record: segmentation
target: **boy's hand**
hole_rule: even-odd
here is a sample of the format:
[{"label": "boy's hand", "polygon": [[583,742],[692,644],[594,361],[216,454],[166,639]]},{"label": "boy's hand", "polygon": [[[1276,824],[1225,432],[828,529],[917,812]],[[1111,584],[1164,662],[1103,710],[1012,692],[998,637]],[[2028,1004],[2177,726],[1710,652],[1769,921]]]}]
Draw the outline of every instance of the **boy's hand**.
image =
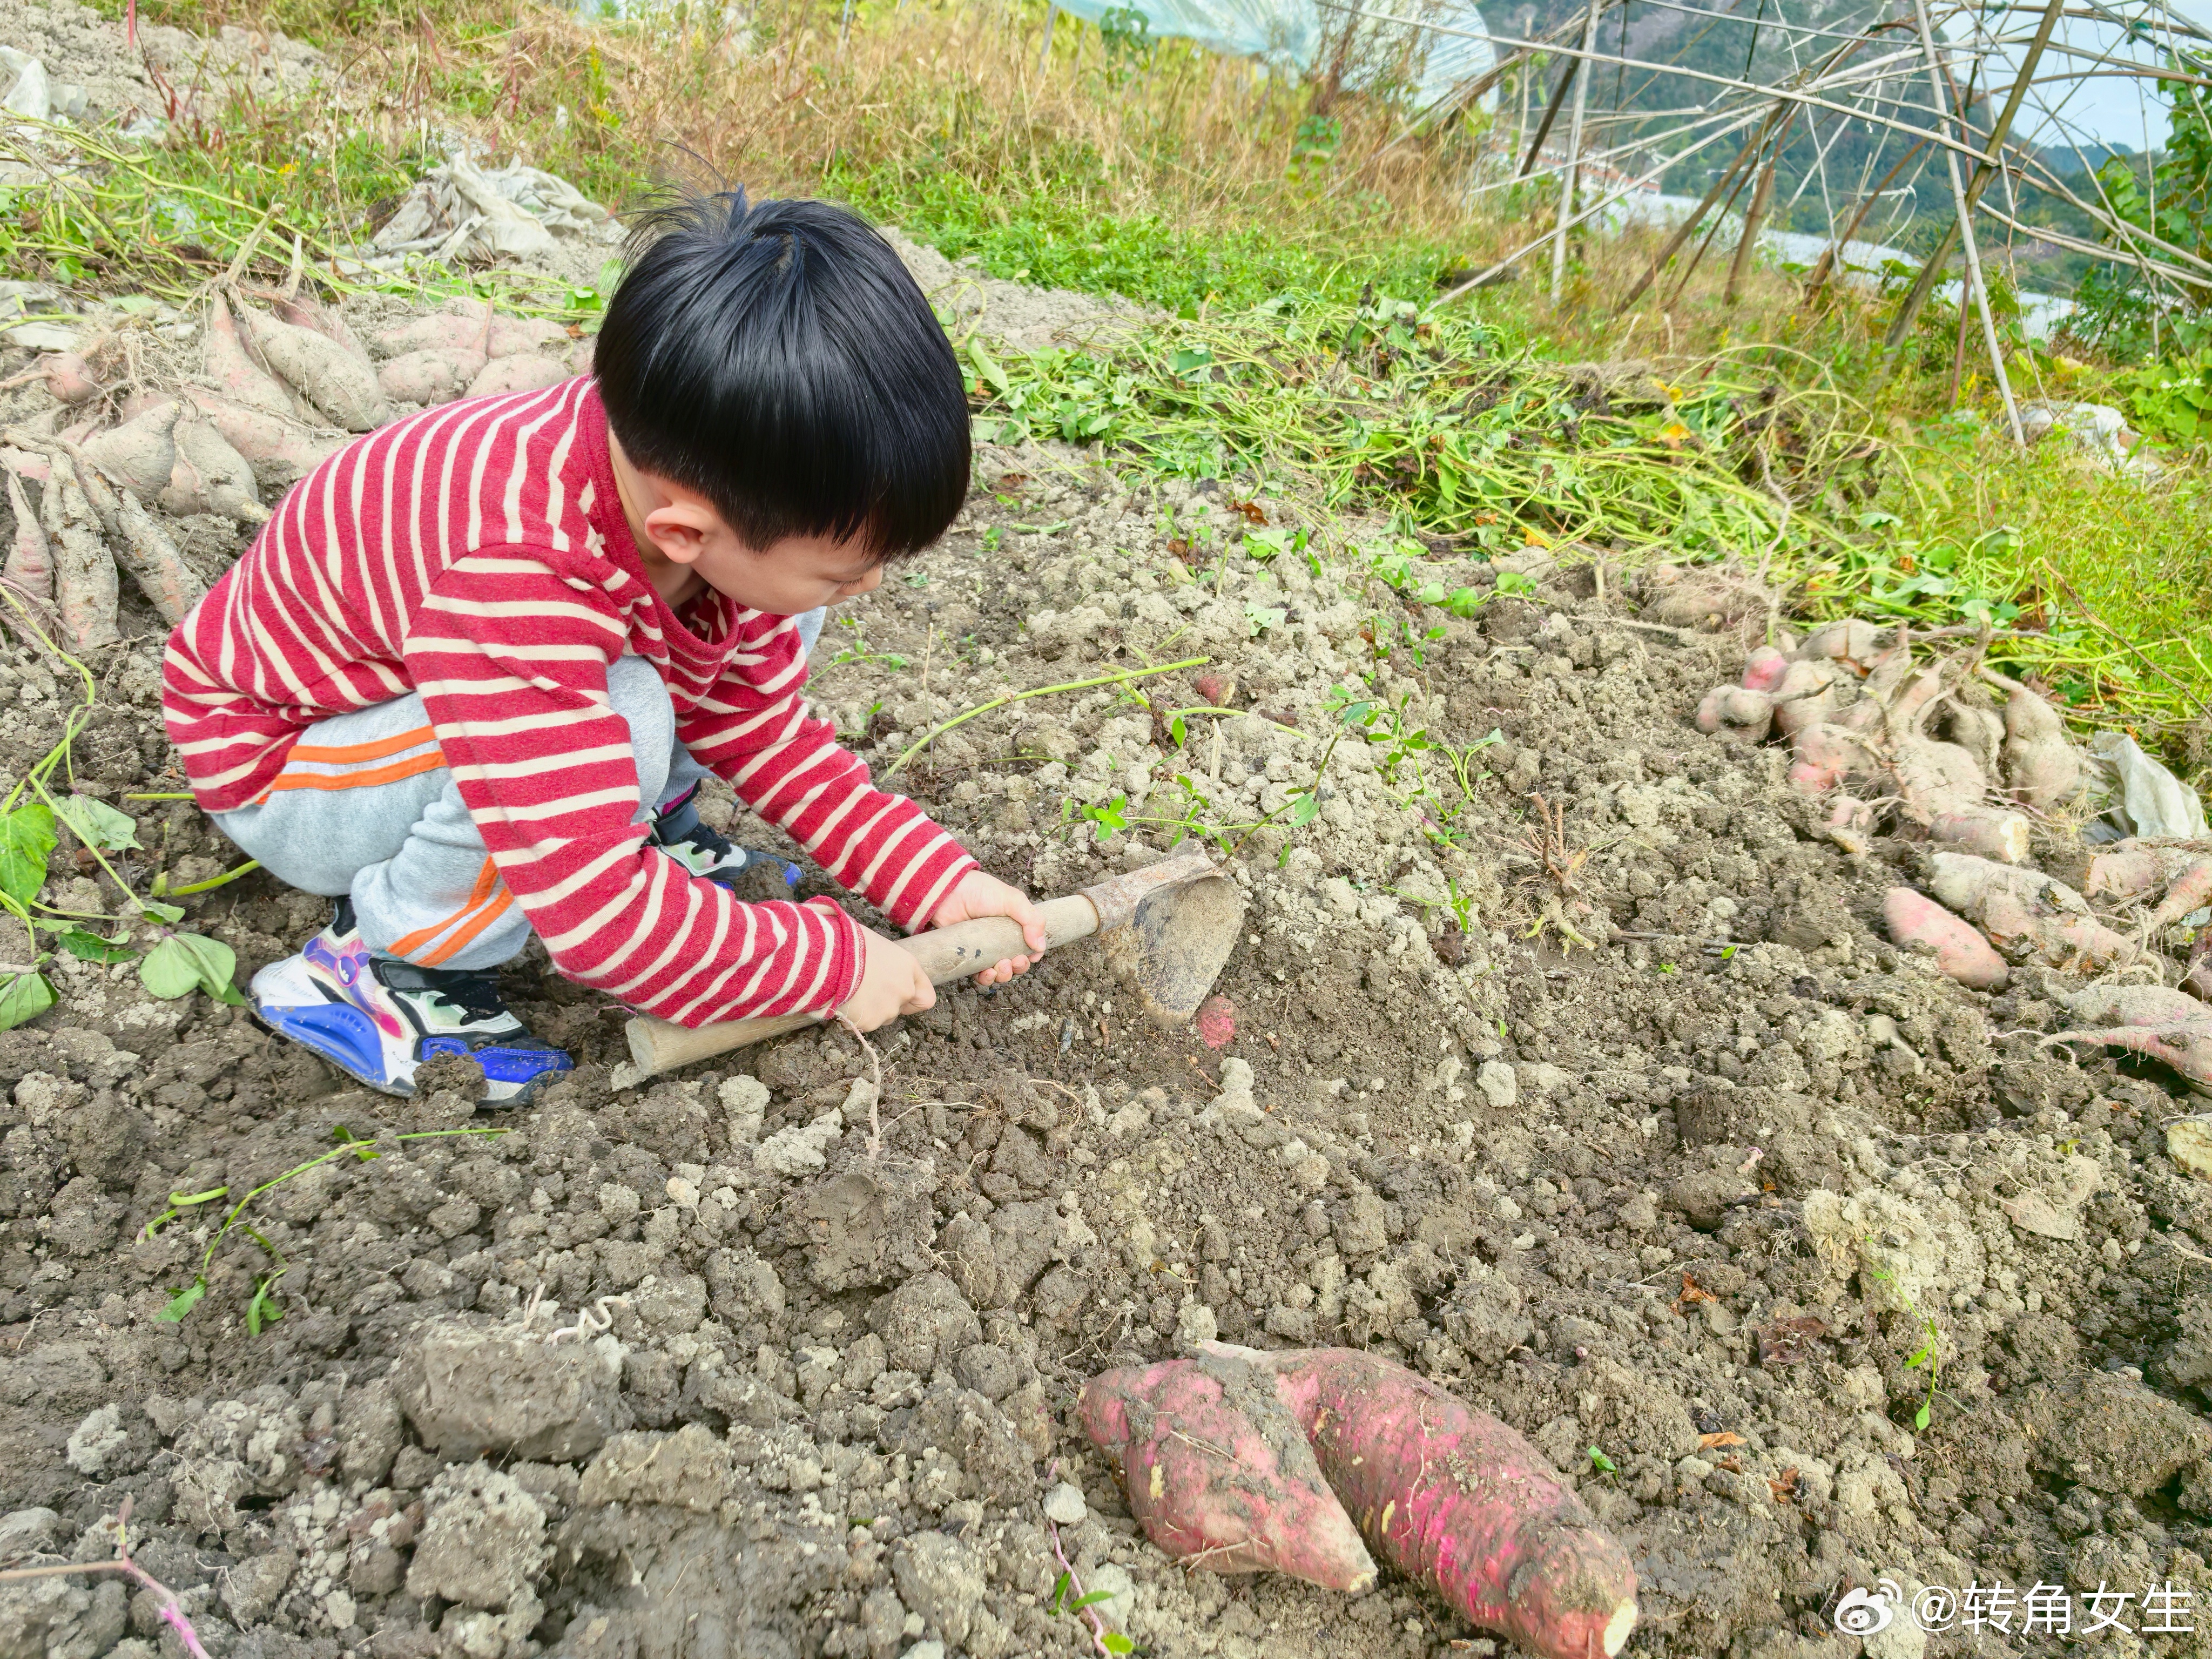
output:
[{"label": "boy's hand", "polygon": [[871,930],[863,929],[865,958],[861,976],[852,994],[836,1012],[860,1032],[871,1031],[903,1015],[920,1012],[934,1006],[935,990],[915,957],[896,942]]},{"label": "boy's hand", "polygon": [[988,986],[1005,981],[1023,972],[1044,954],[1048,942],[1045,927],[1036,906],[1020,890],[977,870],[964,877],[932,916],[932,926],[941,927],[987,916],[1005,916],[1018,922],[1032,952],[1029,955],[1004,959],[975,975],[977,984]]}]

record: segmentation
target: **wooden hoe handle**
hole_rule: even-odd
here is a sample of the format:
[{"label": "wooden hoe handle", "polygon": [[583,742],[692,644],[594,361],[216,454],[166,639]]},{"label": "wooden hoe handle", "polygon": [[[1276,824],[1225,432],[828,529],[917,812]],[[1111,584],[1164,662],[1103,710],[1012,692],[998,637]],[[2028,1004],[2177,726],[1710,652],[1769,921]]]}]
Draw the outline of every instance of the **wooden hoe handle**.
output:
[{"label": "wooden hoe handle", "polygon": [[[693,1029],[643,1016],[633,1018],[625,1028],[633,1064],[640,1079],[701,1060],[821,1024],[823,1018],[812,1014],[791,1015],[726,1022]],[[939,985],[977,973],[1006,958],[1029,953],[1019,927],[1006,917],[988,917],[928,931],[898,942],[915,957],[933,984]],[[1097,930],[1099,915],[1090,900],[1079,894],[1049,901],[1039,907],[1053,950],[1080,939]]]}]

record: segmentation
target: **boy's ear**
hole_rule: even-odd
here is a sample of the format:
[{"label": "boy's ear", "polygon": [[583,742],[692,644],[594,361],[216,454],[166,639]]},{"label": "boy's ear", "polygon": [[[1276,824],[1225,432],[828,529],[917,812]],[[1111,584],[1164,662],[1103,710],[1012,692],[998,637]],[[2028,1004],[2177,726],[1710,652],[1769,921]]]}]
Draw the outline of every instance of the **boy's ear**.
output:
[{"label": "boy's ear", "polygon": [[697,561],[708,539],[720,523],[718,515],[704,502],[679,499],[654,508],[645,516],[644,524],[648,538],[659,551],[673,563],[687,565]]}]

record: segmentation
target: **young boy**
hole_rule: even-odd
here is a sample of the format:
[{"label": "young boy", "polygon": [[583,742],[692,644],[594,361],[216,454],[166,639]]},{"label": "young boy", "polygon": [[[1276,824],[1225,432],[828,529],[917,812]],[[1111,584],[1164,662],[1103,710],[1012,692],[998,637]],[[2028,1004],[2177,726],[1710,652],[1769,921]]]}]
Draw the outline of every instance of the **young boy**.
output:
[{"label": "young boy", "polygon": [[[492,1103],[517,1102],[573,1063],[507,1010],[495,974],[537,933],[560,972],[642,1012],[690,1025],[793,1012],[834,1012],[865,1031],[935,1000],[913,957],[829,902],[744,903],[726,886],[746,857],[699,821],[691,798],[708,771],[798,840],[828,873],[909,929],[992,915],[1014,918],[1036,953],[1046,942],[1036,909],[905,799],[883,793],[799,699],[823,607],[878,586],[884,562],[935,542],[965,498],[970,447],[962,373],[926,301],[891,249],[856,216],[823,203],[747,201],[741,193],[688,201],[656,215],[603,323],[592,379],[433,408],[356,440],[294,488],[244,556],[176,629],[166,653],[165,719],[200,804],[245,851],[290,885],[338,898],[335,919],[298,954],[261,969],[251,987],[260,1018],[377,1090],[406,1095],[421,1061],[456,1052],[483,1063]],[[1027,969],[1024,955],[978,975],[990,984]]]}]

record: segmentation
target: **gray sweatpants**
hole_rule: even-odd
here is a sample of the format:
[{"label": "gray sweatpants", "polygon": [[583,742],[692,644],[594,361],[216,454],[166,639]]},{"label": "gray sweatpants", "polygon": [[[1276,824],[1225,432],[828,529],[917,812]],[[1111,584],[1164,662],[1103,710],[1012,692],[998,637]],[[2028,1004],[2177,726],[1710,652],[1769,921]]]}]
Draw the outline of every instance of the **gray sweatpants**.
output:
[{"label": "gray sweatpants", "polygon": [[[335,897],[349,894],[361,937],[372,951],[429,967],[469,970],[495,967],[520,955],[529,938],[530,924],[502,882],[444,761],[420,695],[410,695],[319,722],[301,735],[276,781],[259,803],[212,815],[218,827],[250,856],[292,888]],[[675,714],[667,688],[649,663],[635,656],[620,659],[608,671],[610,705],[629,725],[642,804],[635,821],[643,823],[696,787],[707,771],[676,738]],[[811,651],[825,613],[818,610],[799,617],[802,650]]]}]

